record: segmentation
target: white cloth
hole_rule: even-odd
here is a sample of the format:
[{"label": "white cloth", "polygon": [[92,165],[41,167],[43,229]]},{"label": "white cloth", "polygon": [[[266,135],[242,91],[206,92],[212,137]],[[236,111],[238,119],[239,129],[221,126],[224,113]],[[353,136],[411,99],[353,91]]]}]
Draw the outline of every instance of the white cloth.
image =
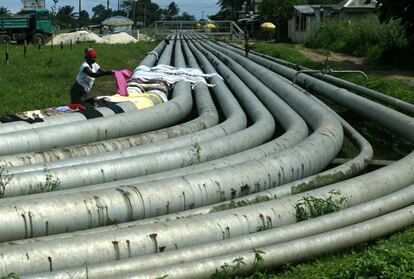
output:
[{"label": "white cloth", "polygon": [[91,90],[95,80],[96,79],[89,76],[83,71],[86,67],[90,69],[93,73],[97,73],[100,68],[100,66],[96,63],[92,64],[92,66],[91,68],[87,62],[85,62],[81,64],[79,73],[78,74],[76,78],[76,81],[89,93]]},{"label": "white cloth", "polygon": [[213,74],[205,74],[201,71],[197,69],[189,68],[176,68],[171,66],[165,65],[159,65],[154,67],[150,67],[141,65],[136,68],[132,77],[131,76],[131,80],[135,79],[139,79],[145,82],[148,81],[155,80],[164,81],[171,85],[172,85],[180,81],[184,81],[189,83],[193,85],[199,83],[204,84],[208,86],[213,86],[207,83],[206,78],[209,79],[215,77],[221,78],[221,76],[215,73]]}]

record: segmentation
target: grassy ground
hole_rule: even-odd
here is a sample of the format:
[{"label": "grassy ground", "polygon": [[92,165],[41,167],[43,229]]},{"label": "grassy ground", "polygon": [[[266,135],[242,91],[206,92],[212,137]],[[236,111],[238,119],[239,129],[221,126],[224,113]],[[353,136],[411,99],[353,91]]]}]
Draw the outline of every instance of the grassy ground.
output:
[{"label": "grassy ground", "polygon": [[[352,248],[333,255],[323,256],[309,260],[303,263],[290,265],[284,267],[279,270],[262,273],[257,273],[248,278],[274,279],[291,278],[414,278],[414,228],[412,227],[386,238]],[[358,83],[381,92],[409,102],[414,103],[414,88],[401,81],[384,80],[374,75],[369,75],[369,81],[366,85],[364,80],[355,75],[341,76],[350,81]],[[254,50],[266,54],[314,69],[320,69],[323,64],[317,63],[312,61],[289,45],[283,44],[279,44],[257,43]],[[413,148],[409,146],[411,152]]]},{"label": "grassy ground", "polygon": [[[5,64],[5,47],[1,45],[0,52],[0,105],[0,115],[41,108],[66,104],[70,101],[69,92],[71,86],[74,82],[80,66],[83,61],[85,47],[93,47],[97,49],[98,53],[98,57],[97,62],[105,69],[120,69],[133,68],[137,66],[146,53],[154,48],[156,43],[152,42],[141,42],[137,44],[119,45],[104,45],[84,44],[74,45],[72,50],[68,45],[62,51],[59,46],[55,46],[52,51],[51,47],[45,47],[40,51],[33,45],[28,46],[27,58],[23,58],[23,46],[9,46],[9,64]],[[105,77],[96,80],[94,89],[92,94],[115,94],[115,83],[112,77]]]}]

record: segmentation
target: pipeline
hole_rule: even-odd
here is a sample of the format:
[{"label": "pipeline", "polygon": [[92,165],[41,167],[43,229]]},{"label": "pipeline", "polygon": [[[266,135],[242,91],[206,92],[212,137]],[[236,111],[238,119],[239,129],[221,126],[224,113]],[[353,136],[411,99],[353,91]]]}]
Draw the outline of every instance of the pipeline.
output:
[{"label": "pipeline", "polygon": [[[22,278],[154,278],[166,276],[173,278],[207,278],[223,265],[232,265],[238,257],[246,264],[232,271],[231,275],[241,275],[260,268],[269,268],[330,252],[386,235],[414,223],[412,203],[414,199],[414,152],[386,167],[357,176],[367,165],[373,154],[371,145],[350,125],[316,97],[308,93],[309,84],[315,96],[323,95],[392,130],[398,135],[412,140],[412,131],[404,130],[413,127],[414,119],[323,81],[299,73],[298,80],[302,88],[290,82],[296,71],[257,55],[248,55],[252,60],[245,58],[238,49],[218,42],[212,42],[191,34],[176,34],[160,55],[160,63],[170,64],[172,57],[176,66],[200,67],[206,73],[218,72],[226,80],[212,79],[215,107],[225,114],[225,121],[199,131],[191,131],[185,135],[122,149],[122,155],[109,151],[97,156],[89,156],[49,163],[47,174],[62,180],[60,189],[45,189],[46,181],[39,165],[35,164],[4,169],[13,177],[0,191],[4,196],[0,208],[0,276],[14,272]],[[301,204],[311,198],[336,202],[336,211],[303,222],[298,212]],[[344,134],[358,147],[359,153],[347,163],[330,169],[325,169],[342,147]],[[220,130],[235,114],[245,119],[239,122],[234,121],[228,132],[211,136],[208,131]],[[82,168],[87,169],[94,165],[110,172],[107,178],[92,172],[81,176]],[[130,172],[115,167],[123,159],[130,162],[134,157],[136,161]],[[175,86],[175,94],[192,93],[187,85],[182,83]],[[263,251],[263,262],[259,267],[251,248]],[[66,176],[79,174],[79,178],[73,185]],[[199,141],[196,145],[187,139],[197,135]],[[390,121],[384,117],[390,117],[395,126],[390,128]],[[156,55],[149,55],[145,60],[153,60]],[[30,194],[44,189],[45,193]],[[158,125],[154,120],[153,133]]]}]

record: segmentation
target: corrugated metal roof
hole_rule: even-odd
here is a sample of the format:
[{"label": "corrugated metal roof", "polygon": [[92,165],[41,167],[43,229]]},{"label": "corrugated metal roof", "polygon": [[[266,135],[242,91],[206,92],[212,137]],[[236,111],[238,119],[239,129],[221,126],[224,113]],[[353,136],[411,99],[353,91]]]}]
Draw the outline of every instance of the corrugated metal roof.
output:
[{"label": "corrugated metal roof", "polygon": [[312,14],[314,13],[314,9],[309,5],[298,5],[294,6],[294,10],[295,8],[299,13],[308,14]]},{"label": "corrugated metal roof", "polygon": [[375,8],[377,4],[377,1],[373,0],[346,0],[342,2],[338,5],[344,8]]}]

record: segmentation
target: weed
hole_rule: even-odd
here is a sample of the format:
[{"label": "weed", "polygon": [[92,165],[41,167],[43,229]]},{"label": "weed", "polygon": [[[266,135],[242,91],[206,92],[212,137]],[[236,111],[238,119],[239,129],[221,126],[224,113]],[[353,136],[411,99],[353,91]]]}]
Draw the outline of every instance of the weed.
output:
[{"label": "weed", "polygon": [[234,263],[233,268],[234,271],[236,272],[240,272],[241,267],[242,265],[244,266],[246,265],[244,261],[242,260],[245,258],[239,257],[235,259],[231,262]]},{"label": "weed", "polygon": [[13,178],[13,175],[9,174],[9,173],[5,166],[0,166],[0,198],[3,198],[5,194],[6,186],[10,183]]},{"label": "weed", "polygon": [[256,268],[260,267],[258,266],[264,263],[264,257],[263,259],[262,254],[265,254],[265,252],[257,249],[251,249],[251,252],[254,253],[255,258],[254,260],[254,264]]},{"label": "weed", "polygon": [[19,276],[17,274],[13,273],[9,273],[7,276],[1,277],[0,278],[1,279],[19,279]]},{"label": "weed", "polygon": [[50,172],[50,170],[45,167],[47,166],[45,166],[43,171],[45,176],[45,183],[39,183],[36,185],[36,189],[37,189],[39,193],[48,192],[54,191],[55,190],[60,186],[61,182],[59,178],[58,177],[54,177]]},{"label": "weed", "polygon": [[220,270],[216,268],[215,273],[214,272],[211,276],[212,279],[226,279],[231,278],[231,271],[233,270],[233,266],[229,265],[228,263],[224,263],[220,268]]},{"label": "weed", "polygon": [[342,205],[349,200],[344,196],[343,196],[339,190],[331,190],[328,197],[322,198],[311,196],[305,196],[294,205],[296,213],[295,214],[297,221],[301,221],[306,220],[327,214],[335,212],[341,209]]},{"label": "weed", "polygon": [[270,229],[269,227],[262,225],[263,226],[258,226],[256,229],[257,232],[264,231]]},{"label": "weed", "polygon": [[158,279],[164,279],[168,277],[168,275],[164,275],[160,277],[155,278]]},{"label": "weed", "polygon": [[194,142],[192,146],[192,152],[193,154],[196,158],[196,163],[200,163],[201,161],[201,147],[199,143],[195,142]]}]

